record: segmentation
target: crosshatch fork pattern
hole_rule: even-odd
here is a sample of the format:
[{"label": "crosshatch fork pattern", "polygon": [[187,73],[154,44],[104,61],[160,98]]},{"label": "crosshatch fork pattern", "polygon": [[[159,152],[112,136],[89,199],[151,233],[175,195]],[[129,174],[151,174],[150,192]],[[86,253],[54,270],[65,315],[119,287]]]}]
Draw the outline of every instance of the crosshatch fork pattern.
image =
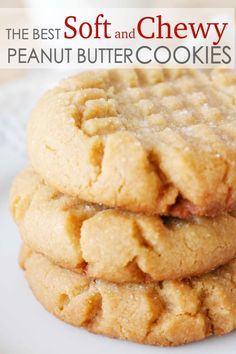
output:
[{"label": "crosshatch fork pattern", "polygon": [[118,130],[141,131],[147,129],[155,132],[170,127],[172,129],[207,123],[213,127],[227,121],[233,121],[235,117],[236,95],[236,76],[223,70],[210,70],[201,71],[181,69],[163,70],[128,69],[112,71],[104,76],[97,87],[81,89],[75,93],[75,102],[79,103],[80,125],[84,132],[90,136],[98,134],[105,135]]},{"label": "crosshatch fork pattern", "polygon": [[236,130],[235,119],[236,97],[236,72],[220,69],[207,70],[185,69],[122,69],[85,72],[62,81],[56,88],[46,93],[33,111],[28,130],[28,147],[33,167],[50,184],[62,192],[77,196],[89,202],[101,203],[113,207],[121,207],[130,211],[178,216],[182,218],[191,215],[203,215],[214,216],[234,209],[236,205]]}]

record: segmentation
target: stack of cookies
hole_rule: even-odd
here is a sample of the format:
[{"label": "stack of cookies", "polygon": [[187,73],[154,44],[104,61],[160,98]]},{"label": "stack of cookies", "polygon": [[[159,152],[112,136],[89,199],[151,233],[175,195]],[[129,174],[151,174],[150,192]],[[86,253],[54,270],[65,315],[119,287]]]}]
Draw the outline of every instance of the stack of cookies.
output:
[{"label": "stack of cookies", "polygon": [[11,210],[24,243],[19,259],[27,280],[35,295],[45,308],[61,319],[76,326],[84,327],[92,332],[143,343],[158,345],[177,345],[202,339],[212,334],[222,335],[236,328],[236,225],[236,131],[236,74],[230,70],[152,69],[122,69],[86,72],[65,80],[44,95],[33,111],[28,126],[28,150],[32,166],[23,171],[13,183],[11,194]]}]

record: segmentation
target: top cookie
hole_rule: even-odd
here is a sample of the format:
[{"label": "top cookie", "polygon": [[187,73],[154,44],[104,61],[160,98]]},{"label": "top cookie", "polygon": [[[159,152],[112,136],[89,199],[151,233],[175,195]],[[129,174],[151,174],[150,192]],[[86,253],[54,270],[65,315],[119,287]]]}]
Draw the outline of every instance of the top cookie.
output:
[{"label": "top cookie", "polygon": [[154,69],[123,69],[119,70],[85,72],[62,81],[59,86],[46,93],[33,110],[28,127],[28,150],[34,168],[47,182],[61,191],[73,195],[77,195],[86,201],[100,203],[114,207],[121,207],[133,211],[184,217],[192,214],[213,216],[236,208],[236,128],[235,120],[236,112],[236,73],[228,70]]}]

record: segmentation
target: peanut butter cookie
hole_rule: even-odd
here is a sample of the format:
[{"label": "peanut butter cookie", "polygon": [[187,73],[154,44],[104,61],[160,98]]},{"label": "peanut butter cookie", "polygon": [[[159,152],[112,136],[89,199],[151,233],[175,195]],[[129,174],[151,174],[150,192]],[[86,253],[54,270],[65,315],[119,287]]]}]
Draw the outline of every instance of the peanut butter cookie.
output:
[{"label": "peanut butter cookie", "polygon": [[183,218],[192,215],[214,216],[226,211],[233,210],[236,206],[236,126],[235,122],[236,102],[236,73],[228,70],[154,69],[122,69],[85,72],[62,81],[57,87],[46,93],[33,110],[28,127],[28,151],[34,168],[48,183],[62,192],[76,196],[89,202],[100,203],[112,207],[121,207],[131,211],[176,216]]},{"label": "peanut butter cookie", "polygon": [[65,196],[43,182],[41,178],[30,169],[20,174],[14,182],[11,193],[11,208],[13,216],[19,226],[23,241],[32,249],[45,255],[55,263],[78,272],[85,272],[87,276],[115,282],[141,282],[147,280],[154,280],[175,279],[204,273],[226,263],[236,256],[236,217],[228,213],[214,218],[200,217],[192,217],[187,220],[183,220],[170,218],[164,219],[159,216],[149,216],[105,208],[101,206],[86,203],[74,197]]},{"label": "peanut butter cookie", "polygon": [[48,259],[41,255],[26,251],[21,259],[21,264],[24,268],[27,280],[34,294],[44,307],[59,318],[73,325],[83,327],[89,331],[117,338],[148,344],[167,346],[173,346],[200,340],[211,335],[223,335],[235,329],[236,325],[236,260],[232,261],[227,265],[203,276],[182,281],[169,281],[140,284],[117,284],[100,281],[93,281],[84,276],[59,267],[51,263]]}]

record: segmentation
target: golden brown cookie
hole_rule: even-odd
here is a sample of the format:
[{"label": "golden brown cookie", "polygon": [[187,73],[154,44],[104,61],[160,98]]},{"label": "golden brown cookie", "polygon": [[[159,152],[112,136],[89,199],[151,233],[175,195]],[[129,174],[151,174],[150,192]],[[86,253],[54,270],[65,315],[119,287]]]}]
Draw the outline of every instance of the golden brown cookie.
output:
[{"label": "golden brown cookie", "polygon": [[35,295],[45,308],[61,319],[76,326],[81,326],[92,332],[123,339],[149,344],[168,346],[173,346],[200,340],[213,334],[222,335],[231,331],[236,328],[236,260],[232,261],[227,265],[201,277],[182,281],[169,281],[141,284],[125,284],[121,285],[99,281],[93,281],[81,275],[59,267],[53,264],[43,256],[32,252],[28,257],[20,260],[24,266],[27,280]]},{"label": "golden brown cookie", "polygon": [[20,231],[23,241],[35,251],[42,253],[59,265],[80,272],[84,272],[90,277],[99,278],[115,282],[138,282],[150,279],[155,280],[173,279],[200,274],[211,270],[235,257],[236,253],[236,216],[225,214],[214,218],[200,217],[193,217],[189,220],[165,219],[158,216],[148,216],[120,211],[82,202],[78,198],[66,196],[45,185],[39,176],[29,169],[20,174],[14,182],[11,193],[11,209],[14,218],[19,225]]},{"label": "golden brown cookie", "polygon": [[164,69],[122,69],[114,70],[84,72],[63,81],[54,89],[45,94],[34,109],[28,127],[28,151],[34,168],[48,183],[62,192],[77,196],[86,201],[104,204],[113,207],[121,207],[133,211],[178,216],[182,218],[190,214],[214,216],[236,208],[236,126],[235,122],[236,100],[236,73],[228,70]]}]

